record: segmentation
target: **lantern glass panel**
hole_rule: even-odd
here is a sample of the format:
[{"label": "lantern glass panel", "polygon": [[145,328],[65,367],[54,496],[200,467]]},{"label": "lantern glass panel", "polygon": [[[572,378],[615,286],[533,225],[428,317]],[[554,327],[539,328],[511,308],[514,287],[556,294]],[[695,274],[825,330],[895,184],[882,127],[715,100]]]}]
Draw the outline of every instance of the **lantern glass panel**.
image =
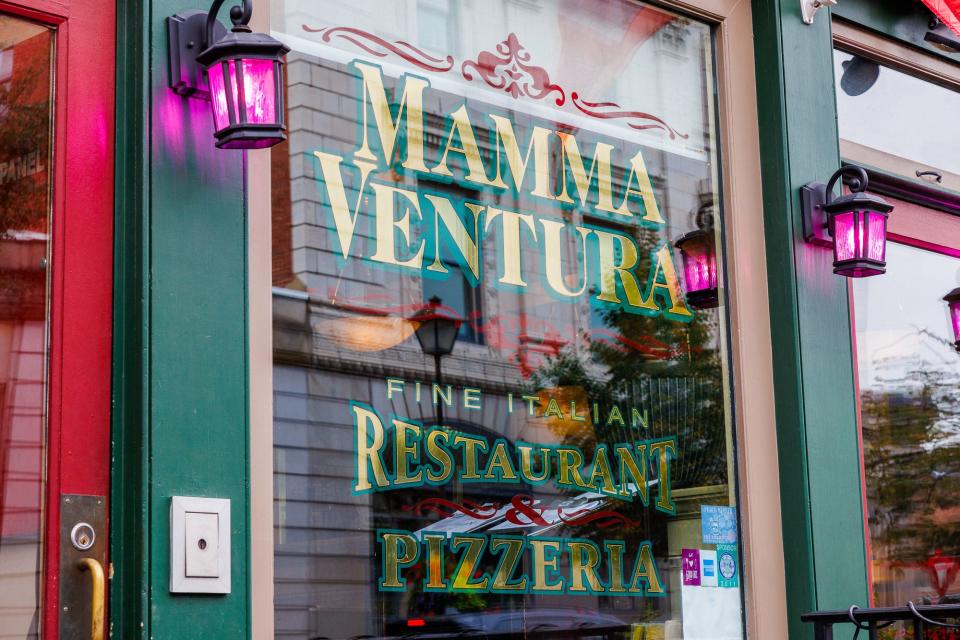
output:
[{"label": "lantern glass panel", "polygon": [[684,244],[681,250],[683,254],[685,281],[688,292],[694,292],[717,288],[717,278],[716,259],[712,248],[705,238],[692,241]]},{"label": "lantern glass panel", "polygon": [[862,230],[858,228],[856,212],[846,212],[835,215],[834,220],[834,238],[835,260],[839,261],[855,260],[858,256],[858,247],[862,245]]},{"label": "lantern glass panel", "polygon": [[886,230],[886,224],[887,218],[884,214],[874,211],[866,211],[862,213],[866,221],[867,230],[866,257],[867,259],[880,262],[885,262]]},{"label": "lantern glass panel", "polygon": [[446,355],[451,353],[457,338],[460,322],[454,318],[435,317],[422,321],[415,331],[422,350],[427,355]]},{"label": "lantern glass panel", "polygon": [[[277,122],[275,70],[274,60],[253,58],[242,60],[243,89],[245,122],[251,124],[273,124]],[[229,85],[231,90],[232,104],[236,110],[239,100],[235,61],[230,59],[225,65],[219,61],[208,69],[210,87],[213,107],[215,126],[219,132],[231,124],[230,112],[229,108],[231,104],[226,94],[224,76],[224,65],[229,69]]]}]

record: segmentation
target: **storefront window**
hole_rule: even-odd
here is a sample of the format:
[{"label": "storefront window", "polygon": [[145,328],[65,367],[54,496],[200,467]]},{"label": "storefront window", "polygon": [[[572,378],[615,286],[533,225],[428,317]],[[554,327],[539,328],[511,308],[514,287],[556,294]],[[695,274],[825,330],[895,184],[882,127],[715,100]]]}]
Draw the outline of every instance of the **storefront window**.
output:
[{"label": "storefront window", "polygon": [[[738,522],[722,276],[718,304],[692,304],[685,295],[683,263],[673,241],[700,228],[718,248],[721,229],[712,37],[709,25],[652,6],[629,1],[490,2],[273,0],[271,30],[294,50],[287,56],[288,141],[272,149],[275,400],[275,617],[277,637],[302,639],[430,637],[742,638]],[[440,338],[438,347],[416,334],[430,328]]]},{"label": "storefront window", "polygon": [[888,271],[883,277],[854,280],[859,380],[875,606],[901,606],[909,600],[931,603],[956,603],[960,588],[955,584],[960,562],[960,408],[956,392],[960,379],[960,358],[953,348],[954,337],[943,296],[960,283],[960,262],[956,258],[891,242],[888,247]]},{"label": "storefront window", "polygon": [[46,387],[48,294],[46,266],[48,258],[51,178],[52,80],[54,32],[48,28],[16,17],[0,15],[0,637],[20,640],[40,638],[40,606],[46,450]]},{"label": "storefront window", "polygon": [[[886,274],[852,281],[870,561],[874,606],[902,606],[908,601],[937,604],[957,602],[957,575],[960,568],[960,467],[958,455],[960,416],[955,398],[960,378],[960,358],[953,348],[952,326],[943,296],[960,284],[959,248],[956,217],[915,204],[909,187],[903,187],[891,218],[890,234],[903,243],[888,242]],[[960,167],[950,138],[957,132],[935,125],[960,108],[960,93],[841,50],[835,52],[839,131],[844,158],[917,180],[917,169],[929,169],[942,179],[942,186],[955,186]],[[887,182],[882,174],[870,181],[882,189]]]}]

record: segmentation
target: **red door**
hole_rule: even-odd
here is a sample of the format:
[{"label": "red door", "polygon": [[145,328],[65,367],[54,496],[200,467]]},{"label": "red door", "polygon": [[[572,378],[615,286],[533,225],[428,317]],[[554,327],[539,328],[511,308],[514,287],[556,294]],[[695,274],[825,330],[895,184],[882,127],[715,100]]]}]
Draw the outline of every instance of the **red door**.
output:
[{"label": "red door", "polygon": [[112,264],[115,4],[113,0],[0,0],[0,638],[102,638],[108,534]]}]

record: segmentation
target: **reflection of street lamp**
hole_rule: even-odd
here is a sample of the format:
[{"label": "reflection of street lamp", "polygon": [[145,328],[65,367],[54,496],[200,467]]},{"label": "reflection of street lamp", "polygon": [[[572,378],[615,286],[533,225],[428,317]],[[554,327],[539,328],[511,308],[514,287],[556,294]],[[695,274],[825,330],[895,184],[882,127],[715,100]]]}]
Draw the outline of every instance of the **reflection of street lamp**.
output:
[{"label": "reflection of street lamp", "polygon": [[[452,352],[462,320],[441,305],[441,299],[437,296],[433,296],[429,301],[428,305],[421,309],[412,319],[418,323],[415,333],[424,355],[434,356],[436,382],[437,386],[442,385],[442,376],[441,359]],[[442,424],[443,420],[443,402],[437,402],[437,414],[438,422]]]}]

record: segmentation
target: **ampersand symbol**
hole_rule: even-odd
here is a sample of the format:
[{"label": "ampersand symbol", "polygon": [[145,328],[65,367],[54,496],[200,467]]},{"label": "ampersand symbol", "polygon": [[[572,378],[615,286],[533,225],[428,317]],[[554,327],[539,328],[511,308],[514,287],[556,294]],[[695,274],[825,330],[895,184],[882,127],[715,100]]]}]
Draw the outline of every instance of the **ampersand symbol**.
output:
[{"label": "ampersand symbol", "polygon": [[[550,524],[542,517],[543,510],[535,509],[536,502],[531,496],[522,494],[514,496],[511,500],[512,508],[508,509],[504,516],[511,523],[524,526],[536,524],[542,526],[546,526]],[[520,515],[525,516],[526,521],[520,520]]]}]

